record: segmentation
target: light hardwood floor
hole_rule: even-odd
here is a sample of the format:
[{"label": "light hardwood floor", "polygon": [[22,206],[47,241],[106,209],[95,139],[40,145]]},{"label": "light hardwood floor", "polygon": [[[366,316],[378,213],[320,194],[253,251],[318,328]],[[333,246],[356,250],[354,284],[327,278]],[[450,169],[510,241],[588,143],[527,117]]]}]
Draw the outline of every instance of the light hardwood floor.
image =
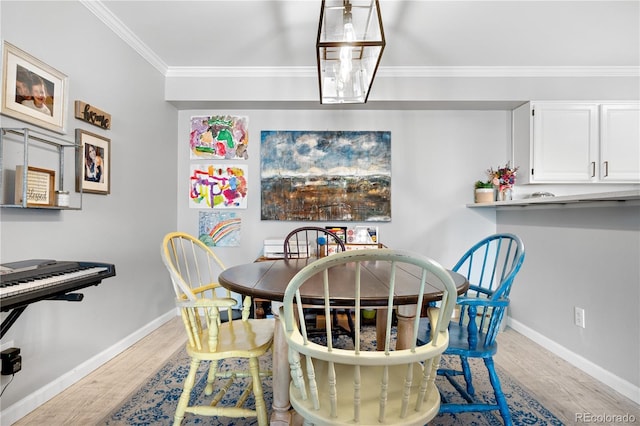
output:
[{"label": "light hardwood floor", "polygon": [[[103,366],[18,421],[14,425],[84,426],[95,425],[159,368],[186,340],[181,320],[176,317],[131,347]],[[640,406],[594,379],[508,327],[499,337],[500,348],[495,358],[496,364],[531,390],[540,403],[551,411],[567,425],[578,424],[575,413],[589,413],[593,415],[616,415],[633,414],[636,419],[636,424],[640,424]],[[601,424],[615,424],[609,422]]]}]

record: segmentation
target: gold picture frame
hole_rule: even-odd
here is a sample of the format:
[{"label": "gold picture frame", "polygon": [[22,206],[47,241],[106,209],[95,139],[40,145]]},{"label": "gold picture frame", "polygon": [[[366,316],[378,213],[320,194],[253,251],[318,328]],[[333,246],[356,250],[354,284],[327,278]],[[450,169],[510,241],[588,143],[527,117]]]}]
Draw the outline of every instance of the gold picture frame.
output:
[{"label": "gold picture frame", "polygon": [[65,124],[67,112],[68,79],[66,75],[48,65],[8,42],[4,41],[3,48],[2,98],[0,105],[0,113],[37,126],[62,134],[66,133]]},{"label": "gold picture frame", "polygon": [[15,204],[20,205],[24,205],[25,186],[26,188],[26,207],[41,207],[54,206],[55,200],[55,171],[52,170],[28,166],[26,180],[26,186],[24,176],[24,166],[16,165],[15,193]]}]

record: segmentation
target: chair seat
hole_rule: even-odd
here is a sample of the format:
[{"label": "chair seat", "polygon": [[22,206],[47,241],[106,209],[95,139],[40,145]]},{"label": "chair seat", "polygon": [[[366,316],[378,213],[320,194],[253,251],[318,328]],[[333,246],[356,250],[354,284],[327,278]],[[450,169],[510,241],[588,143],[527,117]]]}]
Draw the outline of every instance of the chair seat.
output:
[{"label": "chair seat", "polygon": [[[469,347],[469,334],[466,325],[461,326],[457,323],[450,322],[449,327],[449,345],[443,354],[452,355],[460,355],[471,358],[487,358],[492,356],[497,353],[498,344],[496,340],[491,344],[483,347],[481,342],[485,342],[485,333],[479,332],[475,336],[480,345],[472,351]],[[423,345],[430,340],[430,327],[428,318],[421,318],[418,333],[418,342]]]},{"label": "chair seat", "polygon": [[[295,410],[306,419],[315,424],[350,425],[358,424],[367,425],[379,424],[424,425],[438,414],[440,403],[440,396],[435,384],[430,383],[427,398],[423,404],[424,410],[417,412],[412,408],[418,393],[424,367],[419,363],[414,364],[411,392],[412,398],[410,402],[411,407],[408,411],[407,417],[400,419],[400,403],[402,399],[404,380],[406,373],[407,364],[389,366],[389,373],[388,404],[386,408],[386,419],[398,419],[397,423],[390,422],[378,423],[380,391],[380,380],[383,370],[383,366],[361,366],[361,404],[360,420],[357,424],[354,420],[353,405],[353,388],[354,365],[335,364],[335,369],[337,380],[337,395],[349,395],[349,397],[338,398],[338,418],[330,418],[329,413],[314,409],[311,399],[303,400],[300,392],[292,382],[290,386],[290,401]],[[329,407],[329,386],[327,381],[320,380],[317,382],[321,407]],[[328,368],[328,362],[314,359],[314,369],[317,377],[326,377]],[[306,375],[305,363],[301,362],[304,374]],[[311,390],[307,388],[307,396]]]},{"label": "chair seat", "polygon": [[471,358],[486,358],[491,357],[497,353],[498,346],[497,341],[493,341],[491,344],[485,346],[481,345],[486,341],[485,337],[485,333],[481,332],[476,333],[476,340],[478,343],[475,349],[469,348],[469,334],[466,325],[461,326],[457,323],[450,323],[449,328],[449,345],[445,353],[451,355],[462,355]]},{"label": "chair seat", "polygon": [[216,351],[210,351],[208,343],[208,330],[204,330],[201,334],[202,348],[198,349],[194,345],[187,343],[186,348],[189,355],[196,358],[204,360],[215,360],[241,356],[242,357],[257,357],[265,353],[271,347],[274,331],[275,319],[249,319],[246,321],[235,321],[222,323],[219,329]]}]

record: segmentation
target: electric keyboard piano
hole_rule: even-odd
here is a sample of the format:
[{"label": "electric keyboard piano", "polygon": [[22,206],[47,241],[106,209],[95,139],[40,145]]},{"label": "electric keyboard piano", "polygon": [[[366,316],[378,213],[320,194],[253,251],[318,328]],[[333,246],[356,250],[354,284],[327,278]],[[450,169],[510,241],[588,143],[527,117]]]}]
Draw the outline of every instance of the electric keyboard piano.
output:
[{"label": "electric keyboard piano", "polygon": [[8,317],[2,323],[0,337],[2,337],[28,305],[43,300],[56,300],[81,301],[84,295],[72,292],[91,286],[100,284],[103,279],[115,276],[115,266],[111,264],[90,262],[76,262],[34,259],[0,265],[0,312],[12,310]]}]

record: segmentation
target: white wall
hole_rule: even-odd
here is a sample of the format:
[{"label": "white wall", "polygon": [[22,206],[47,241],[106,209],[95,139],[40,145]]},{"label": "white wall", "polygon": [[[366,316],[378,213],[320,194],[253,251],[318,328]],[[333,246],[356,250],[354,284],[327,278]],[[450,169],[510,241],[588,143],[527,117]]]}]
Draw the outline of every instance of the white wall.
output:
[{"label": "white wall", "polygon": [[[81,128],[111,139],[111,195],[84,194],[82,211],[50,211],[2,208],[1,224],[0,258],[2,263],[32,258],[98,261],[116,264],[117,275],[104,281],[101,285],[83,290],[85,297],[81,303],[45,301],[30,305],[2,340],[21,349],[22,367],[2,396],[2,424],[9,424],[66,385],[68,376],[88,371],[114,354],[104,351],[119,345],[121,350],[132,342],[121,341],[159,318],[173,308],[168,276],[160,260],[159,247],[163,234],[174,229],[176,222],[175,192],[176,184],[175,138],[177,121],[177,110],[163,100],[164,77],[100,22],[79,2],[1,2],[1,37],[69,76],[67,137],[74,140],[74,128]],[[85,101],[112,115],[112,129],[107,131],[73,118],[73,100]],[[21,122],[1,116],[0,123],[4,127],[25,126]],[[5,386],[11,376],[2,376],[0,385]]]}]

